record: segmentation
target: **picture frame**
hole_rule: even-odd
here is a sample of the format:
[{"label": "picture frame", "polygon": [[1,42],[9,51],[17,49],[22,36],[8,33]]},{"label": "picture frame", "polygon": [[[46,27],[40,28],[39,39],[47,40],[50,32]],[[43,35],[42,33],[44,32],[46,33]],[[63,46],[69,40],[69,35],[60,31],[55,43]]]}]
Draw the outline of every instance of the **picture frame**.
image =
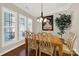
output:
[{"label": "picture frame", "polygon": [[49,15],[51,16],[45,16],[44,19],[46,18],[47,19],[45,23],[43,19],[42,23],[42,30],[45,31],[53,31],[53,15]]}]

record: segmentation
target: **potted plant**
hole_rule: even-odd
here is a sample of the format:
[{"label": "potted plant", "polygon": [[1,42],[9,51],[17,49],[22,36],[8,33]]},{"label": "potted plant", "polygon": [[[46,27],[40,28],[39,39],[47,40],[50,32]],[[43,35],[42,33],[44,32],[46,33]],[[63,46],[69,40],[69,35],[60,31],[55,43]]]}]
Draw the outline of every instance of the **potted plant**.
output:
[{"label": "potted plant", "polygon": [[56,17],[55,21],[56,23],[56,25],[60,31],[61,32],[58,32],[59,36],[60,34],[62,39],[62,36],[65,32],[66,28],[67,30],[69,26],[70,28],[71,22],[71,15],[62,14],[60,14],[59,13],[60,17]]}]

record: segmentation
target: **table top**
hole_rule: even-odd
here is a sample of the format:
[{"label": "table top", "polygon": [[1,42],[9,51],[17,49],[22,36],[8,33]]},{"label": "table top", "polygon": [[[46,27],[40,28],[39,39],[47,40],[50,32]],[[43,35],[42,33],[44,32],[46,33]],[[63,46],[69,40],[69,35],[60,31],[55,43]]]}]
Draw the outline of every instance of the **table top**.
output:
[{"label": "table top", "polygon": [[52,43],[55,44],[59,45],[63,45],[63,44],[62,40],[58,37],[57,36],[53,36],[51,40]]},{"label": "table top", "polygon": [[[46,37],[49,39],[42,39],[45,37],[40,38],[42,37],[38,38],[38,36],[36,36],[36,40],[40,41],[38,40],[43,41],[45,41],[50,42],[55,45],[63,45],[63,43],[60,37],[52,35],[50,40],[50,37]],[[35,37],[32,38],[35,39]]]}]

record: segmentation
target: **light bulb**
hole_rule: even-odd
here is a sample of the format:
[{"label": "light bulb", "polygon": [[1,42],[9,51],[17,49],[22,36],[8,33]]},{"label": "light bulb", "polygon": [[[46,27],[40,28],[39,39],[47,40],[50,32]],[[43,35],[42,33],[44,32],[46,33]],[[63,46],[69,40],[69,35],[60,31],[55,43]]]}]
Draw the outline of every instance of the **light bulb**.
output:
[{"label": "light bulb", "polygon": [[43,21],[39,20],[40,23]]},{"label": "light bulb", "polygon": [[37,22],[40,22],[39,18],[38,20],[37,18]]},{"label": "light bulb", "polygon": [[42,22],[43,20],[42,16],[41,18],[39,18],[38,17],[37,22]]},{"label": "light bulb", "polygon": [[47,18],[45,18],[43,22],[46,22],[47,20]]},{"label": "light bulb", "polygon": [[41,16],[40,20],[43,21],[43,18]]}]

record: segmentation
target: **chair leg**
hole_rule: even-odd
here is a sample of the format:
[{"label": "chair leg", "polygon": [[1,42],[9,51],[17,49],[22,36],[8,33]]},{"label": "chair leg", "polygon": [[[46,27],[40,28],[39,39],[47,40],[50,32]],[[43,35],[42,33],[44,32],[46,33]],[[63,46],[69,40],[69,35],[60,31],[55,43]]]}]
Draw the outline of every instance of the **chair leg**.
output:
[{"label": "chair leg", "polygon": [[39,51],[39,56],[41,56],[41,51]]},{"label": "chair leg", "polygon": [[52,57],[52,54],[51,55]]},{"label": "chair leg", "polygon": [[56,56],[56,51],[55,49],[54,56]]},{"label": "chair leg", "polygon": [[37,49],[36,51],[36,57],[37,55]]},{"label": "chair leg", "polygon": [[28,49],[28,57],[29,55],[29,47]]},{"label": "chair leg", "polygon": [[71,56],[73,56],[73,50],[71,53]]},{"label": "chair leg", "polygon": [[56,47],[54,45],[54,56],[56,56]]}]

